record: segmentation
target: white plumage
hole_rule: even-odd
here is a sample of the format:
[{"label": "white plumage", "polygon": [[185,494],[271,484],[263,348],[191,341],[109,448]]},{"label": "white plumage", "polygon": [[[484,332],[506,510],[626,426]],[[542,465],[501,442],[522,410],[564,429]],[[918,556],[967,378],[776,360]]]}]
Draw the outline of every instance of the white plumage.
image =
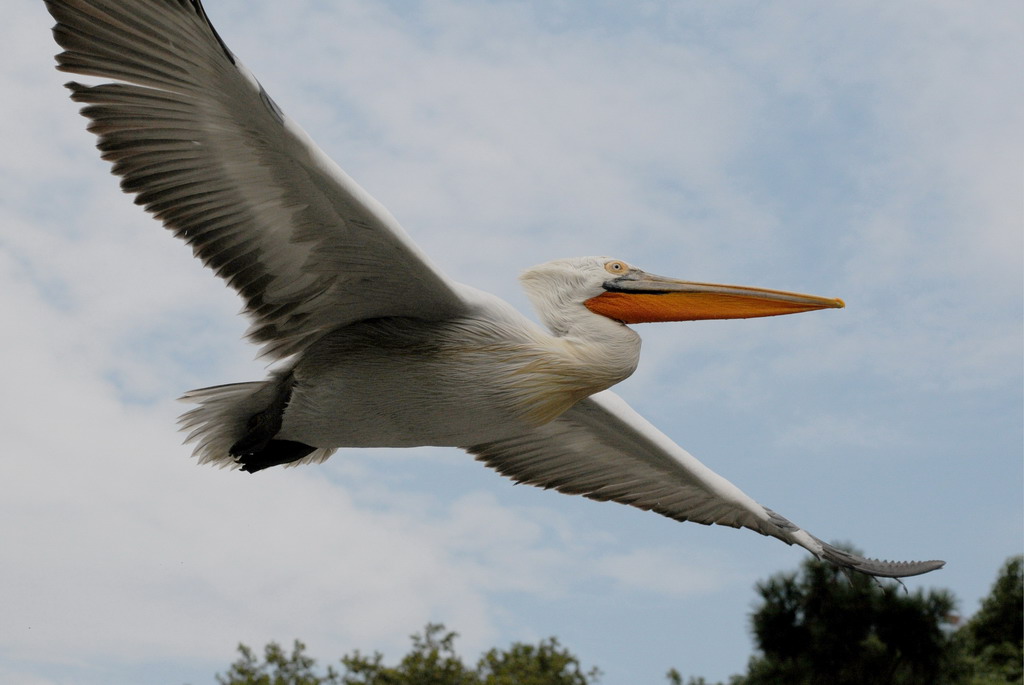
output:
[{"label": "white plumage", "polygon": [[672,442],[607,389],[632,374],[641,346],[629,323],[765,316],[843,306],[840,300],[752,288],[694,283],[655,276],[607,256],[557,260],[528,270],[521,279],[547,331],[495,297],[449,280],[422,254],[387,211],[362,190],[285,115],[221,41],[197,0],[47,0],[60,46],[59,70],[104,78],[100,85],[68,84],[122,185],[243,297],[252,325],[249,335],[278,366],[266,380],[194,390],[183,398],[198,405],[181,418],[200,461],[255,471],[275,465],[326,460],[337,447],[444,445],[461,447],[513,480],[651,510],[677,520],[748,528],[802,547],[840,566],[875,575],[898,577],[933,571],[944,562],[883,562],[861,558],[831,547],[755,501]]}]

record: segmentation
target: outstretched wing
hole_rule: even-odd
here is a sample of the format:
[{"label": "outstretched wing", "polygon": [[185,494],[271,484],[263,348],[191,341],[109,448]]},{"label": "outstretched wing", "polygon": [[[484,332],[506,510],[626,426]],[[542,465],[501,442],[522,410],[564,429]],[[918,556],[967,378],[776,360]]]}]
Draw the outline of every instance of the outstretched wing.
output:
[{"label": "outstretched wing", "polygon": [[517,481],[603,501],[609,500],[653,511],[676,520],[747,528],[805,548],[816,556],[846,568],[872,575],[898,578],[925,573],[943,567],[943,561],[893,562],[862,558],[827,544],[773,511],[761,505],[693,457],[650,424],[613,393],[606,391],[581,401],[557,419],[523,436],[466,448],[490,467]]},{"label": "outstretched wing", "polygon": [[331,328],[366,318],[389,316],[445,318],[464,310],[456,285],[434,268],[385,209],[377,203],[324,154],[294,122],[288,119],[218,37],[198,0],[46,0],[55,21],[54,36],[64,51],[57,56],[59,70],[116,81],[93,86],[69,83],[73,100],[86,104],[82,111],[99,140],[98,147],[122,180],[121,187],[188,244],[199,258],[242,295],[253,323],[248,335],[263,345],[262,354],[278,359],[297,352]]}]

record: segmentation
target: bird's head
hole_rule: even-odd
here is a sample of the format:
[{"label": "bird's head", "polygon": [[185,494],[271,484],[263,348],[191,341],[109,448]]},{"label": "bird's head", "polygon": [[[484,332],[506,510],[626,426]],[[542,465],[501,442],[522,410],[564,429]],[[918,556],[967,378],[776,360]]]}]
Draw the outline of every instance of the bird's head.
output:
[{"label": "bird's head", "polygon": [[589,312],[623,323],[764,317],[845,306],[843,300],[760,288],[694,282],[653,275],[620,260],[607,257],[584,257],[555,260],[532,268],[522,274],[521,280],[532,302],[547,324],[560,333],[570,321]]}]

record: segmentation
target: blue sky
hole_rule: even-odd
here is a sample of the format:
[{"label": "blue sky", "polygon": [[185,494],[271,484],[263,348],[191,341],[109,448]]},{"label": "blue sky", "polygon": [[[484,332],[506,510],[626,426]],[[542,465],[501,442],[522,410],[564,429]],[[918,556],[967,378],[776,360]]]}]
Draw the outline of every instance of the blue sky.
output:
[{"label": "blue sky", "polygon": [[[530,310],[515,278],[525,267],[564,255],[609,254],[664,275],[810,292],[845,298],[847,309],[774,319],[640,326],[645,349],[639,370],[617,390],[673,439],[755,498],[827,540],[851,542],[873,557],[947,559],[948,568],[907,584],[909,588],[950,587],[970,615],[1006,557],[1022,551],[1022,208],[1024,87],[1019,83],[1023,11],[1013,2],[639,2],[289,2],[209,0],[207,10],[221,34],[279,103],[350,174],[391,210],[418,244],[449,274]],[[262,377],[235,296],[119,191],[52,67],[51,21],[40,2],[16,1],[0,27],[6,152],[0,160],[0,300],[8,325],[0,417],[6,444],[0,467],[0,681],[27,683],[207,683],[234,658],[234,645],[301,638],[322,661],[358,648],[397,657],[428,620],[460,631],[460,649],[470,659],[487,647],[555,635],[613,684],[660,683],[669,668],[717,679],[742,670],[753,645],[746,627],[757,579],[798,566],[805,553],[747,531],[675,523],[649,513],[512,485],[461,453],[442,449],[341,451],[324,465],[249,475],[195,466],[175,429],[179,395],[190,388]]]}]

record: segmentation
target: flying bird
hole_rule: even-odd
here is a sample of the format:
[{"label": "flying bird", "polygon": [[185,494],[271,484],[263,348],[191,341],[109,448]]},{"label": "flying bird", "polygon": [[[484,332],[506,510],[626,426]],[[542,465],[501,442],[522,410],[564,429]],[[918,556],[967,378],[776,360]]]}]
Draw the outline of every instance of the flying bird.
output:
[{"label": "flying bird", "polygon": [[124,190],[186,243],[202,261],[241,295],[252,324],[247,334],[276,365],[265,380],[192,390],[182,398],[196,405],[180,419],[199,461],[254,472],[277,465],[323,462],[339,447],[458,446],[514,481],[650,510],[677,520],[745,528],[795,544],[845,569],[895,578],[935,571],[944,561],[892,562],[863,558],[831,546],[756,501],[683,450],[607,389],[631,375],[639,358],[640,340],[630,323],[760,317],[842,307],[842,300],[756,288],[700,283],[656,276],[611,256],[560,259],[526,270],[520,279],[545,328],[537,325],[500,299],[449,279],[418,249],[394,218],[316,146],[307,134],[281,110],[215,32],[199,0],[45,0],[54,19],[58,70],[104,79],[99,85],[67,84]]}]

